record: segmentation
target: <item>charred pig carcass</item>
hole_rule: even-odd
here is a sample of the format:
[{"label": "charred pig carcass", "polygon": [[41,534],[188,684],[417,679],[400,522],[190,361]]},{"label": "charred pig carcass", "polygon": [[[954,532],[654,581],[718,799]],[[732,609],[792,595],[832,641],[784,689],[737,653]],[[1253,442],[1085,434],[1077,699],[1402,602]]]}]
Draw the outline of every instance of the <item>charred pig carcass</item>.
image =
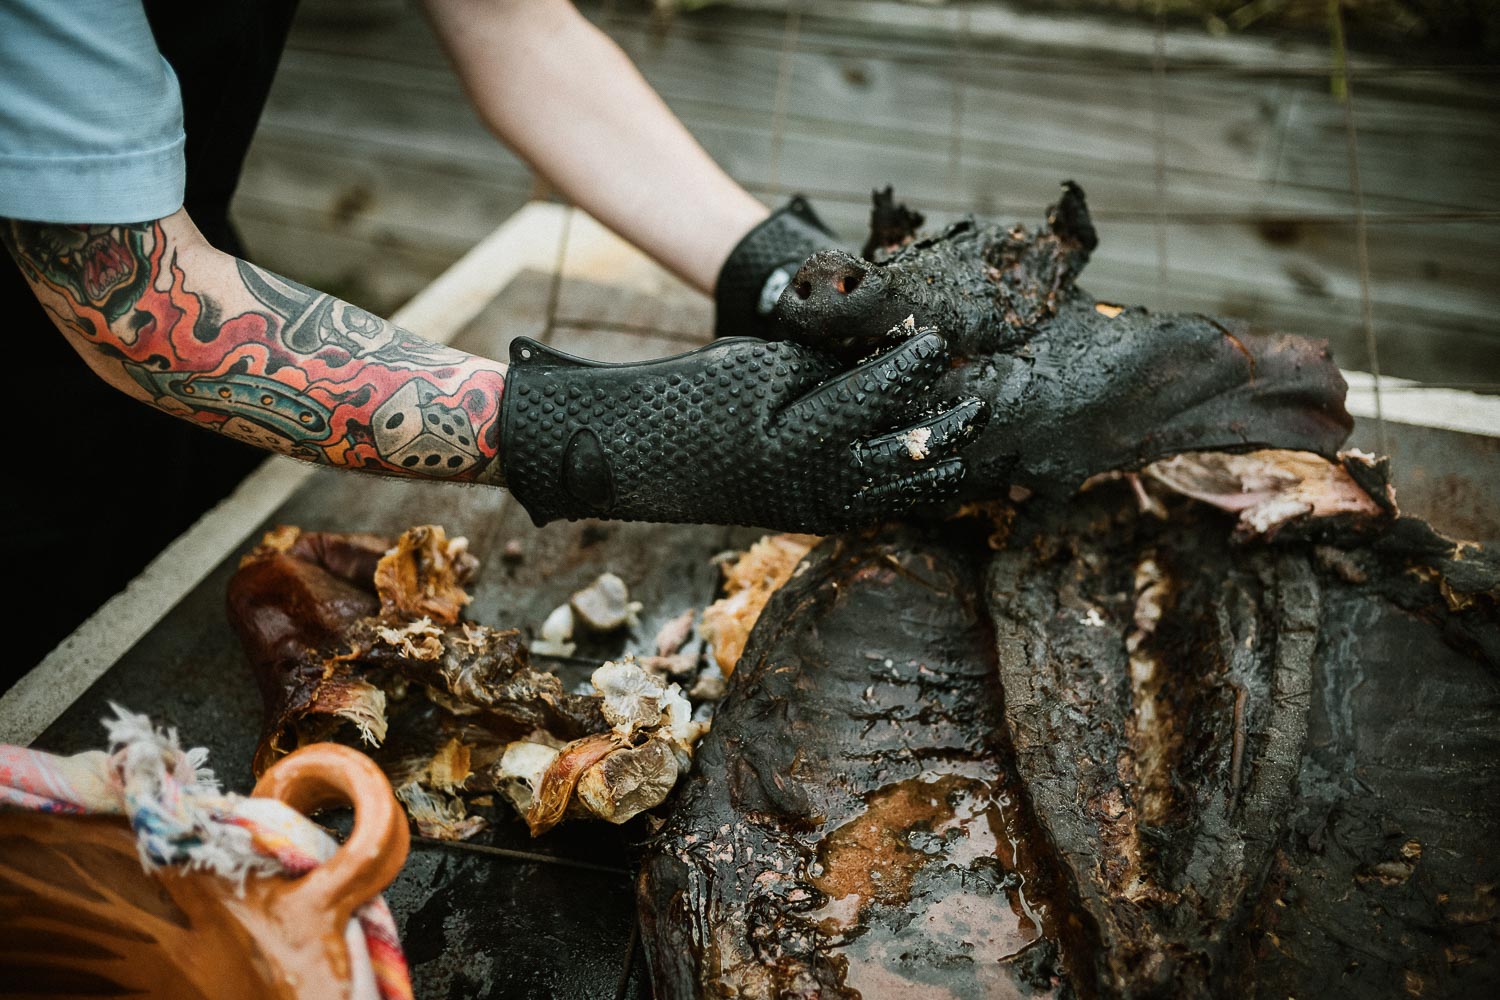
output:
[{"label": "charred pig carcass", "polygon": [[[1337,450],[1348,427],[1337,371],[1320,347],[1206,320],[1100,307],[1070,283],[1093,241],[1079,194],[1071,189],[1040,235],[973,227],[910,245],[834,289],[849,303],[866,286],[900,303],[890,314],[792,306],[802,336],[858,353],[856,314],[949,326],[966,352],[950,378],[996,405],[969,488],[983,500],[931,523],[824,540],[771,598],[750,636],[696,765],[647,855],[640,882],[642,922],[659,1000],[690,997],[1253,996],[1493,996],[1500,986],[1500,563],[1398,512],[1383,462]],[[925,312],[898,264],[926,267],[941,259],[941,312]],[[787,294],[807,304],[827,256],[810,261]]]},{"label": "charred pig carcass", "polygon": [[649,853],[641,878],[642,919],[658,997],[1264,996],[1491,996],[1499,986],[1500,682],[1500,570],[1493,558],[1396,518],[1377,528],[1344,515],[1237,542],[1231,516],[1151,483],[1152,512],[1123,481],[1112,481],[1059,508],[1030,501],[986,539],[971,522],[826,540],[771,600],[755,627],[691,775]]}]

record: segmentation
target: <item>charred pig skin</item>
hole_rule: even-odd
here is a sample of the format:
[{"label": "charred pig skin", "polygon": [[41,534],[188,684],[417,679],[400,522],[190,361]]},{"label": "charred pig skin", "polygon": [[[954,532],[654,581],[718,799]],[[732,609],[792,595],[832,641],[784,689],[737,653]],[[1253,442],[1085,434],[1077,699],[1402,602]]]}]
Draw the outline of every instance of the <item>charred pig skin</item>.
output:
[{"label": "charred pig skin", "polygon": [[1089,948],[1073,952],[1079,992],[1109,996],[1210,996],[1239,984],[1224,982],[1226,954],[1241,935],[1289,813],[1306,731],[1322,590],[1303,553],[1231,546],[1221,520],[1176,519],[1168,530],[1121,503],[1090,498],[1027,525],[1024,520],[987,569],[986,598],[995,630],[1007,732],[1014,742],[1017,767],[1049,847],[1048,860],[1064,872],[1080,917],[1095,931]]},{"label": "charred pig skin", "polygon": [[796,339],[830,348],[844,357],[868,351],[887,338],[894,337],[909,316],[919,325],[938,327],[956,357],[974,358],[1015,349],[1059,308],[1098,242],[1081,189],[1069,181],[1058,204],[1049,208],[1044,228],[1034,235],[1019,226],[1007,227],[966,217],[935,235],[919,238],[916,232],[924,217],[894,203],[889,189],[876,193],[869,252],[877,259],[861,259],[841,250],[820,251],[807,260],[778,299],[774,316]]},{"label": "charred pig skin", "polygon": [[[1026,503],[984,544],[951,525],[826,540],[765,608],[681,798],[647,853],[640,884],[642,921],[658,997],[829,997],[1054,995],[1088,997],[1490,997],[1500,990],[1500,801],[1500,559],[1403,518],[1294,524],[1271,539],[1235,540],[1232,516],[1195,501],[1166,497],[1165,518],[1142,512],[1130,487],[1115,481],[1062,505]],[[932,918],[962,905],[989,906],[1013,885],[1011,957],[954,948],[981,923]],[[973,834],[917,859],[973,802],[999,806],[993,855],[981,866]],[[913,790],[941,792],[949,813],[923,813]]]},{"label": "charred pig skin", "polygon": [[1168,521],[1141,515],[1121,487],[1023,516],[987,571],[987,604],[994,624],[1005,716],[1019,777],[1079,919],[1095,930],[1090,946],[1070,952],[1075,989],[1111,997],[1493,996],[1500,987],[1495,886],[1499,880],[1500,676],[1493,655],[1500,632],[1500,562],[1474,547],[1442,542],[1421,523],[1402,518],[1365,533],[1338,527],[1269,544],[1232,542],[1222,515],[1195,505],[1173,505]]},{"label": "charred pig skin", "polygon": [[[989,404],[990,419],[965,452],[968,469],[963,490],[968,500],[1002,496],[1011,485],[1065,499],[1093,474],[1136,467],[1179,452],[1270,447],[1334,456],[1353,426],[1343,404],[1346,384],[1322,341],[1254,330],[1246,323],[1196,314],[1161,313],[1098,301],[1075,284],[1098,240],[1082,191],[1070,183],[1037,232],[966,219],[931,237],[912,238],[878,260],[862,260],[842,251],[825,251],[808,258],[775,307],[786,335],[851,360],[927,326],[946,337],[955,366],[933,391],[934,400],[977,397]],[[900,242],[899,228],[921,217],[889,206],[877,195],[874,229],[886,243]]]},{"label": "charred pig skin", "polygon": [[732,690],[700,746],[697,767],[649,850],[640,881],[641,917],[658,1000],[704,997],[787,998],[950,998],[1028,996],[1052,992],[1063,952],[1052,924],[1046,877],[1034,865],[1004,741],[993,642],[979,602],[981,538],[955,543],[899,529],[824,542],[771,601],[732,679]]},{"label": "charred pig skin", "polygon": [[984,399],[990,406],[991,419],[965,453],[969,471],[962,491],[972,499],[1000,496],[1013,484],[1053,499],[1066,498],[1097,473],[1141,467],[1160,458],[1190,451],[1241,451],[1267,446],[1333,456],[1353,426],[1342,404],[1347,386],[1323,345],[1302,338],[1256,333],[1242,323],[1197,316],[1154,315],[1136,306],[1104,319],[1092,301],[1073,298],[1020,352],[973,359],[950,372],[934,391]]}]

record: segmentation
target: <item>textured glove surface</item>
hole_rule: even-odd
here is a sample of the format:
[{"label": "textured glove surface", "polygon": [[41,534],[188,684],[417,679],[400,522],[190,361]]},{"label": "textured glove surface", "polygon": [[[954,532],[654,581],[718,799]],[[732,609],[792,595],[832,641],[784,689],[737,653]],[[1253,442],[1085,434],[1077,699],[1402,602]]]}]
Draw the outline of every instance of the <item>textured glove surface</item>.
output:
[{"label": "textured glove surface", "polygon": [[781,291],[806,258],[818,250],[836,246],[836,240],[802,197],[796,196],[745,235],[730,254],[718,275],[715,287],[715,336],[720,337],[739,336],[774,337],[775,324],[770,316]]},{"label": "textured glove surface", "polygon": [[524,338],[513,342],[504,398],[503,452],[506,483],[537,524],[584,517],[740,525],[828,533],[898,513],[916,504],[952,495],[964,473],[962,460],[950,454],[981,425],[985,407],[976,399],[936,408],[924,395],[946,367],[946,346],[936,333],[924,333],[850,371],[836,373],[833,362],[798,345],[731,338],[677,357],[636,364],[605,365],[569,357]]}]

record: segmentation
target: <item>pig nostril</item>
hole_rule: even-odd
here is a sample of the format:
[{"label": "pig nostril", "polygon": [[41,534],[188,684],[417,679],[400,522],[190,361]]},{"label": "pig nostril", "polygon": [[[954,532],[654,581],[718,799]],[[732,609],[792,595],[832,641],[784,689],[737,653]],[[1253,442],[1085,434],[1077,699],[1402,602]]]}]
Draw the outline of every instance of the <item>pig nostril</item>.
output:
[{"label": "pig nostril", "polygon": [[857,272],[841,275],[835,279],[835,288],[837,292],[843,295],[847,295],[853,292],[859,285],[863,277],[863,274]]},{"label": "pig nostril", "polygon": [[812,291],[811,283],[805,279],[799,279],[792,282],[792,289],[798,298],[805,300],[811,297]]}]

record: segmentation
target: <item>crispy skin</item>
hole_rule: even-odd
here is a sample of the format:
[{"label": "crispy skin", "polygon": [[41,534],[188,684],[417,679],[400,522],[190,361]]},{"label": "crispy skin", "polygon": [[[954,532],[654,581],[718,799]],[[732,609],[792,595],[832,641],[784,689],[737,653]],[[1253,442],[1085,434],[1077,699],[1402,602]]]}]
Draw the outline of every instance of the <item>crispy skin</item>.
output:
[{"label": "crispy skin", "polygon": [[356,583],[366,568],[373,573],[369,536],[346,537],[323,533],[299,533],[295,530],[274,532],[243,560],[227,590],[227,614],[252,665],[265,707],[265,725],[254,763],[256,774],[263,772],[278,757],[296,748],[293,732],[308,716],[317,716],[318,732],[325,735],[342,718],[366,727],[377,717],[383,722],[384,699],[374,687],[359,677],[349,662],[331,661],[316,652],[336,644],[345,629],[380,610],[369,576]]},{"label": "crispy skin", "polygon": [[1499,984],[1493,901],[1484,889],[1500,880],[1500,860],[1489,846],[1500,833],[1500,808],[1486,791],[1500,783],[1500,679],[1496,669],[1500,562],[1476,549],[1454,545],[1412,519],[1306,525],[1271,544],[1231,542],[1230,515],[1174,501],[1167,521],[1140,515],[1124,487],[1110,487],[1066,506],[1023,513],[985,582],[1016,765],[1090,942],[1070,955],[1079,993],[1118,996],[1401,996],[1422,983],[1437,995],[1490,995]]},{"label": "crispy skin", "polygon": [[[1129,485],[1113,481],[1064,504],[1023,504],[992,556],[960,527],[826,540],[767,606],[668,824],[650,848],[640,887],[643,923],[659,997],[715,996],[994,995],[1031,987],[1084,997],[1487,996],[1500,989],[1500,854],[1500,803],[1500,559],[1475,546],[1452,542],[1392,509],[1294,521],[1270,538],[1236,538],[1234,513],[1156,489],[1167,518],[1143,514]],[[922,812],[922,802],[962,802],[972,767],[988,768],[985,787],[1006,791],[1000,824],[1023,856],[992,855],[996,873],[1019,873],[1042,934],[994,981],[975,980],[974,952],[957,960],[932,912],[993,899],[985,883],[943,857],[912,870],[903,850],[953,819]],[[1390,503],[1381,463],[1348,463],[1373,498]],[[916,786],[910,776],[937,767],[949,771]]]},{"label": "crispy skin", "polygon": [[707,996],[852,998],[860,996],[979,997],[1022,995],[1048,988],[1057,953],[1044,876],[1030,865],[1031,846],[1003,744],[992,640],[979,605],[979,567],[972,538],[954,546],[902,529],[885,535],[829,540],[811,553],[808,568],[772,597],[666,826],[652,845],[640,882],[641,913],[658,998]]}]

